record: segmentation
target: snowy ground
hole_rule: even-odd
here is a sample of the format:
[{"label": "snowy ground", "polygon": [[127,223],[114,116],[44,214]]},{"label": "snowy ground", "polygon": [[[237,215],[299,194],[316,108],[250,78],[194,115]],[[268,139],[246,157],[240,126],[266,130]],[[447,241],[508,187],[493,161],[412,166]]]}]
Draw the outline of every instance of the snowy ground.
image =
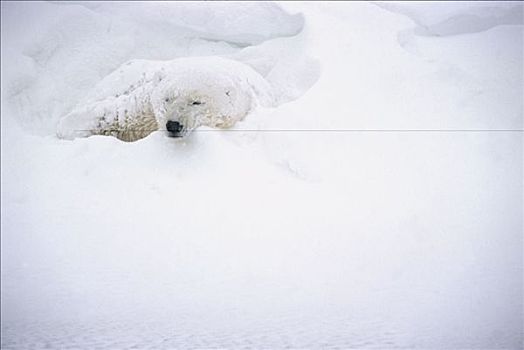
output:
[{"label": "snowy ground", "polygon": [[[76,3],[2,2],[2,120],[1,293],[2,349],[239,348],[417,348],[520,349],[523,344],[523,132],[523,43],[522,2],[445,3],[358,2],[302,3]],[[129,59],[169,60],[176,57],[221,55],[249,64],[265,77],[282,103],[276,108],[257,109],[228,133],[201,128],[185,140],[172,139],[159,132],[132,144],[101,136],[69,141],[55,137],[57,122],[104,76]],[[406,132],[346,131],[350,129],[426,130]]]}]

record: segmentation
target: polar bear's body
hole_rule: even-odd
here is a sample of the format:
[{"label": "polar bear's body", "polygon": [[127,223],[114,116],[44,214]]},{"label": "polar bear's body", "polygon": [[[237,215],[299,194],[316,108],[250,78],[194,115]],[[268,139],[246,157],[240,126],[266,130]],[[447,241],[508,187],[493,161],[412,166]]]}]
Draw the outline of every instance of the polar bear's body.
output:
[{"label": "polar bear's body", "polygon": [[101,81],[70,113],[63,117],[58,126],[58,137],[65,138],[86,137],[92,135],[111,135],[125,141],[134,141],[142,138],[157,130],[166,130],[167,121],[177,121],[182,127],[181,136],[201,125],[222,128],[230,127],[247,115],[251,109],[257,105],[272,105],[269,86],[262,76],[248,66],[233,60],[214,57],[202,57],[200,58],[183,58],[167,61],[134,60],[126,63]]}]

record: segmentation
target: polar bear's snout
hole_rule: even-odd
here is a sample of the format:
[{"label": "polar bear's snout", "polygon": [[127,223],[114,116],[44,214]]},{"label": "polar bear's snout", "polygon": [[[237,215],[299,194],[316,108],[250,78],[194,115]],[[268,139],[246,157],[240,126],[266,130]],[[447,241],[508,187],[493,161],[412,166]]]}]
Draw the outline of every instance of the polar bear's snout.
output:
[{"label": "polar bear's snout", "polygon": [[169,136],[176,137],[182,137],[183,135],[182,130],[183,132],[184,128],[183,125],[179,122],[178,121],[168,120],[166,124],[166,130],[168,131],[169,135]]}]

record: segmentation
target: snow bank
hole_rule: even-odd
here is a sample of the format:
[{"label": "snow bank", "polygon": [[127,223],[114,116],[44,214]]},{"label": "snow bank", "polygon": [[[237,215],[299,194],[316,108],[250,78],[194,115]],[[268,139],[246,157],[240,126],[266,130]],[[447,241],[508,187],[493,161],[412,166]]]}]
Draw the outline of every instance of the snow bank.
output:
[{"label": "snow bank", "polygon": [[500,25],[507,25],[524,24],[524,5],[519,1],[466,1],[444,2],[433,2],[430,4],[418,1],[389,1],[387,2],[377,2],[376,4],[386,9],[406,15],[414,21],[417,25],[415,33],[419,35],[434,36],[444,36],[478,32],[487,30]]},{"label": "snow bank", "polygon": [[272,3],[235,2],[233,7],[226,2],[220,2],[213,4],[202,2],[189,3],[185,2],[169,3],[157,3],[153,6],[146,2],[140,2],[134,3],[130,2],[123,5],[114,3],[101,3],[97,4],[81,3],[98,13],[127,18],[148,27],[161,25],[167,29],[182,28],[186,30],[186,35],[212,41],[222,41],[241,46],[247,46],[257,44],[270,39],[296,35],[303,29],[304,20],[301,14],[291,15]]}]

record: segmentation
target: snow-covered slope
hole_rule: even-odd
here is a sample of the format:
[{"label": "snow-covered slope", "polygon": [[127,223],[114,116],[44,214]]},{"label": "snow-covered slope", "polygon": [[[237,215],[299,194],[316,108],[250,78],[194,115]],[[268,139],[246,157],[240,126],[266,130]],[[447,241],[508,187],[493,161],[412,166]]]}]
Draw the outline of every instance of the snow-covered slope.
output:
[{"label": "snow-covered slope", "polygon": [[[71,4],[2,2],[2,252],[2,349],[65,348],[273,348],[522,348],[523,151],[522,147],[523,25],[503,22],[474,30],[438,36],[416,34],[412,18],[371,3],[356,2],[252,3],[93,3]],[[157,132],[133,144],[102,136],[66,141],[54,137],[57,121],[114,69],[130,59],[168,60],[172,58],[219,55],[248,64],[268,81],[279,100],[278,108],[259,108],[229,132],[201,128],[182,141]],[[469,16],[476,10],[458,3],[448,17]],[[417,13],[431,15],[437,5],[428,2],[418,6]],[[495,11],[507,11],[507,3],[494,3]]]},{"label": "snow-covered slope", "polygon": [[524,16],[522,3],[519,1],[456,1],[450,2],[442,1],[440,2],[436,1],[429,5],[422,1],[385,1],[383,2],[376,2],[377,5],[394,12],[405,14],[416,23],[415,34],[427,36],[445,36],[481,32],[502,25],[520,25],[524,24]]}]

